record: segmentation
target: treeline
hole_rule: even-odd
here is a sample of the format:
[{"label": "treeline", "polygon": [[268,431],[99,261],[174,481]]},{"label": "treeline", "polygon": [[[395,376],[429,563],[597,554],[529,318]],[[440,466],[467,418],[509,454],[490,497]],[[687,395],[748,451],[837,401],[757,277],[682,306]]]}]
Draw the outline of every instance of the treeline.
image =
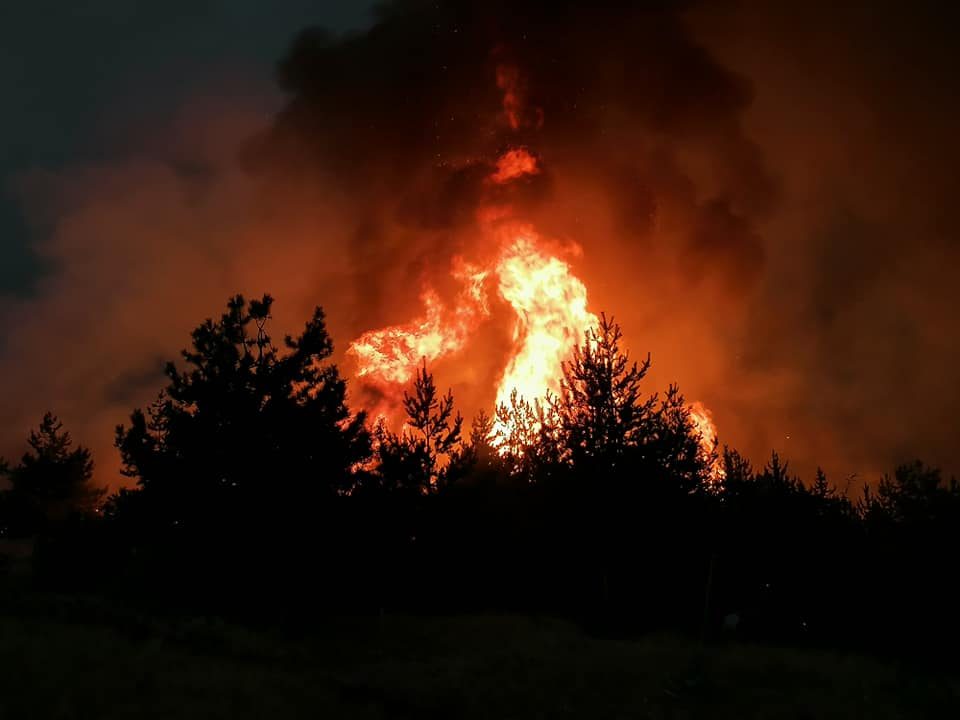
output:
[{"label": "treeline", "polygon": [[960,486],[920,463],[904,466],[855,499],[837,491],[822,473],[805,485],[775,453],[764,467],[755,469],[737,451],[705,447],[677,387],[652,395],[642,387],[651,360],[632,362],[621,347],[620,329],[606,316],[566,364],[560,394],[534,405],[515,396],[491,417],[480,414],[467,431],[450,394],[441,394],[425,365],[404,398],[405,426],[399,434],[346,407],[346,383],[329,359],[333,348],[319,307],[300,334],[275,345],[268,332],[272,298],[247,302],[238,295],[220,318],[198,326],[180,364],[167,364],[167,383],[154,403],[117,428],[116,445],[135,487],[107,497],[94,486],[91,453],[76,446],[52,414],[29,437],[29,450],[18,465],[0,464],[10,486],[0,497],[0,532],[6,538],[34,538],[32,581],[44,588],[109,594],[166,611],[181,609],[250,619],[306,622],[321,612],[443,612],[489,610],[558,613],[620,631],[676,630],[715,637],[725,630],[756,640],[900,651],[950,647],[959,637],[956,549],[960,533]]}]

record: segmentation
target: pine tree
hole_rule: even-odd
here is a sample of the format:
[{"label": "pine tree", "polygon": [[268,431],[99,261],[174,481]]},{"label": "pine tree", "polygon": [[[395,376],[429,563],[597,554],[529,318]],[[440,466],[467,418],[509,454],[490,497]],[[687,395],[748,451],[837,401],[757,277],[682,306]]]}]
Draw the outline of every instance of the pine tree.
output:
[{"label": "pine tree", "polygon": [[404,430],[398,434],[390,432],[381,424],[377,433],[382,475],[388,482],[392,475],[399,479],[398,485],[414,488],[423,493],[435,492],[442,486],[447,478],[446,470],[451,460],[460,450],[463,419],[459,413],[454,414],[454,404],[452,392],[440,397],[433,376],[429,373],[425,362],[417,372],[412,393],[404,392],[403,404],[407,417]]},{"label": "pine tree", "polygon": [[641,363],[631,362],[627,353],[620,348],[621,328],[611,319],[602,314],[599,326],[587,332],[585,342],[574,350],[573,358],[563,366],[563,379],[559,396],[554,404],[565,447],[575,465],[588,460],[612,467],[622,458],[628,448],[639,443],[648,425],[655,402],[653,397],[643,400],[640,385],[651,365],[649,356]]},{"label": "pine tree", "polygon": [[38,428],[30,433],[28,440],[30,450],[23,456],[19,466],[5,469],[12,485],[6,504],[10,516],[6,521],[12,535],[22,535],[45,531],[76,515],[88,515],[97,512],[106,491],[93,485],[94,464],[89,450],[82,446],[73,447],[72,439],[56,416],[48,412],[44,416]]},{"label": "pine tree", "polygon": [[493,419],[482,408],[472,422],[469,440],[469,446],[477,462],[483,465],[489,465],[497,455],[496,450],[491,441],[494,426]]},{"label": "pine tree", "polygon": [[499,454],[493,443],[494,431],[494,422],[490,415],[481,409],[472,422],[469,436],[453,459],[451,465],[456,466],[455,472],[459,478],[473,471],[487,472],[493,470],[499,463]]},{"label": "pine tree", "polygon": [[656,395],[651,398],[654,404],[644,431],[638,452],[641,457],[639,463],[646,474],[668,480],[675,488],[685,492],[691,492],[699,488],[709,487],[711,482],[710,471],[715,457],[714,453],[704,453],[701,443],[701,438],[691,417],[691,409],[676,385],[670,385],[662,398]]},{"label": "pine tree", "polygon": [[184,369],[168,362],[168,384],[148,411],[134,410],[128,427],[117,428],[117,444],[124,462],[124,471],[152,496],[151,508],[176,523],[192,513],[200,525],[213,513],[219,519],[242,507],[258,513],[260,528],[269,516],[280,523],[279,506],[268,512],[266,502],[285,506],[283,512],[300,511],[349,490],[353,481],[352,469],[370,457],[370,441],[363,414],[352,415],[345,404],[346,386],[336,366],[327,362],[333,350],[322,310],[318,307],[298,338],[286,337],[281,350],[274,345],[268,331],[273,299],[268,295],[248,303],[239,295],[229,300],[226,312],[217,320],[208,319],[193,332],[191,348],[183,351]]},{"label": "pine tree", "polygon": [[511,476],[533,482],[545,479],[563,463],[564,450],[561,441],[560,427],[556,399],[549,395],[542,401],[529,402],[518,395],[517,390],[512,390],[509,403],[502,403],[497,407],[494,440],[499,455]]},{"label": "pine tree", "polygon": [[748,459],[742,455],[736,450],[725,446],[722,455],[724,474],[725,479],[724,484],[729,487],[738,486],[753,480],[754,474],[752,465]]},{"label": "pine tree", "polygon": [[810,489],[810,494],[819,499],[825,500],[833,497],[834,491],[830,486],[826,476],[822,468],[818,466],[816,472],[815,480]]}]

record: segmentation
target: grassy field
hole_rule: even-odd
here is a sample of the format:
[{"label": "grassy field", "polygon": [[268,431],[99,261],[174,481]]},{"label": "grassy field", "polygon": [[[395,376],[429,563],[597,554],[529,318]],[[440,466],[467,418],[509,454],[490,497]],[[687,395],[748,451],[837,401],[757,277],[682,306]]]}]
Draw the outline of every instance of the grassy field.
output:
[{"label": "grassy field", "polygon": [[547,619],[504,617],[341,619],[307,631],[281,633],[248,630],[208,620],[151,621],[131,614],[124,620],[100,620],[72,612],[7,613],[0,621],[0,719],[95,718],[448,718],[701,718],[745,720],[751,718],[960,718],[960,683],[951,678],[934,676],[859,657],[733,645],[709,648],[671,637],[621,641],[593,637],[564,622]]}]

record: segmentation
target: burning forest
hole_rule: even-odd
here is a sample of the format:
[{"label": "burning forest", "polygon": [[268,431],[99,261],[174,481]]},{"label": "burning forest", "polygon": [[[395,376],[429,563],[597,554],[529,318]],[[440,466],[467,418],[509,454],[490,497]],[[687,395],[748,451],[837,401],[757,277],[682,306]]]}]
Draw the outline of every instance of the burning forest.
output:
[{"label": "burning forest", "polygon": [[[558,243],[544,239],[514,201],[518,188],[543,172],[542,161],[528,146],[510,146],[493,159],[478,159],[475,164],[487,172],[475,215],[476,230],[487,261],[454,256],[449,273],[460,287],[455,297],[444,301],[428,283],[422,290],[423,314],[407,323],[366,332],[350,343],[347,353],[356,363],[355,379],[360,385],[359,397],[371,398],[367,408],[378,420],[389,425],[402,415],[402,397],[422,362],[431,364],[449,357],[469,364],[473,337],[480,323],[491,321],[490,303],[505,303],[511,311],[510,347],[495,392],[494,416],[513,401],[540,407],[560,394],[565,362],[598,326],[598,317],[588,309],[588,290],[571,266],[569,257],[582,254],[582,247],[571,242],[560,252]],[[535,118],[534,132],[543,127],[545,117],[541,108],[526,109],[521,99],[522,73],[515,66],[496,66],[497,85],[503,92],[501,124],[510,131],[518,132],[523,124],[520,118]],[[698,401],[688,408],[706,457],[715,457],[718,439],[709,411]],[[512,432],[498,419],[490,429],[491,439],[497,445]],[[718,464],[713,475],[718,482],[724,473]]]},{"label": "burning forest", "polygon": [[[96,127],[117,149],[95,146],[76,166],[36,169],[16,179],[38,266],[29,289],[0,303],[2,388],[0,464],[0,606],[25,612],[73,597],[67,615],[123,606],[125,632],[152,617],[209,618],[337,642],[353,623],[376,622],[376,663],[386,657],[391,622],[484,613],[556,618],[592,638],[690,637],[698,658],[681,684],[658,676],[634,714],[684,717],[724,696],[723,678],[701,684],[702,659],[735,643],[842,650],[951,663],[960,630],[951,570],[960,533],[960,484],[938,468],[955,461],[958,339],[949,291],[957,264],[953,125],[943,120],[946,61],[891,20],[869,43],[860,34],[884,9],[779,10],[758,3],[393,0],[352,31],[328,31],[299,17],[262,95],[245,67],[226,73],[168,119],[144,104],[137,117]],[[357,673],[321,672],[322,694],[386,715],[457,714],[353,686],[372,666],[362,647]],[[895,52],[925,59],[924,72],[878,58]],[[306,655],[299,647],[263,655],[272,667]],[[513,645],[483,668],[508,666],[515,684]],[[405,655],[401,686],[425,668]],[[530,668],[555,651],[550,639]]]}]

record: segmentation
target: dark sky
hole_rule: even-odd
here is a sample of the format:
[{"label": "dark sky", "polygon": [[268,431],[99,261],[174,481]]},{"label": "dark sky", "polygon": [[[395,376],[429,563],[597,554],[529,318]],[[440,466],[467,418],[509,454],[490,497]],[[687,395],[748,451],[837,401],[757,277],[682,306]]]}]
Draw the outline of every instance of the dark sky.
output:
[{"label": "dark sky", "polygon": [[[273,292],[279,329],[293,332],[318,302],[326,308],[338,352],[361,331],[411,319],[422,279],[448,275],[450,255],[461,252],[485,158],[517,139],[496,125],[500,100],[493,71],[500,45],[529,74],[531,102],[545,109],[543,127],[520,139],[544,154],[544,184],[528,208],[543,231],[583,246],[576,267],[588,286],[593,310],[614,312],[633,351],[653,354],[652,391],[673,382],[712,409],[722,438],[759,461],[775,447],[807,477],[820,462],[834,478],[872,477],[916,456],[957,470],[960,340],[956,271],[960,264],[960,168],[957,11],[942,2],[601,2],[569,0],[396,0],[375,30],[368,4],[343,1],[41,2],[0,3],[0,80],[5,93],[0,123],[0,325],[0,454],[15,455],[28,427],[52,408],[95,452],[107,475],[117,470],[111,430],[136,406],[149,402],[162,383],[161,364],[183,346],[191,329],[233,293]],[[452,367],[437,371],[469,413],[489,400],[489,388]],[[313,33],[288,55],[297,31],[311,25],[364,31],[348,40]],[[250,173],[251,145],[260,147],[260,169]]]},{"label": "dark sky", "polygon": [[103,160],[136,150],[138,131],[146,126],[163,126],[186,98],[194,94],[241,93],[261,96],[264,102],[280,100],[273,81],[273,68],[296,32],[308,25],[321,25],[339,32],[368,25],[372,3],[366,0],[162,0],[7,0],[0,4],[0,84],[4,94],[0,121],[0,295],[31,293],[42,265],[30,250],[32,235],[9,188],[18,172]]}]

